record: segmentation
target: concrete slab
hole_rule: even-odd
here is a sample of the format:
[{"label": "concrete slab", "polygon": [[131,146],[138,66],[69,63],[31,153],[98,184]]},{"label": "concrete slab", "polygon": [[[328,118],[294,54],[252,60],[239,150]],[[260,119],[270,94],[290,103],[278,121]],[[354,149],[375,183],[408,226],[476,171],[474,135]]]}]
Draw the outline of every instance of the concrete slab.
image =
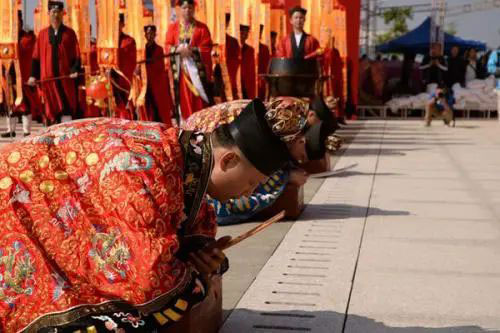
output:
[{"label": "concrete slab", "polygon": [[[498,124],[483,122],[472,129],[447,129],[437,126],[425,130],[449,141],[468,141],[463,145],[448,145],[444,144],[424,145],[417,141],[412,147],[422,150],[407,151],[405,156],[380,155],[378,172],[389,172],[396,170],[409,176],[375,176],[371,206],[396,207],[410,212],[410,216],[402,218],[390,216],[374,216],[368,215],[349,307],[345,331],[349,333],[380,332],[500,332],[500,293],[496,292],[500,282],[500,220],[497,215],[500,211],[491,201],[490,189],[498,188],[500,172],[493,165],[500,165],[500,154],[494,154],[491,133],[498,130]],[[395,140],[388,135],[382,139],[382,148],[387,140]],[[415,131],[421,131],[419,124],[415,123]],[[418,161],[418,170],[412,169]],[[390,148],[398,149],[396,144]],[[379,324],[374,326],[372,320]]]}]

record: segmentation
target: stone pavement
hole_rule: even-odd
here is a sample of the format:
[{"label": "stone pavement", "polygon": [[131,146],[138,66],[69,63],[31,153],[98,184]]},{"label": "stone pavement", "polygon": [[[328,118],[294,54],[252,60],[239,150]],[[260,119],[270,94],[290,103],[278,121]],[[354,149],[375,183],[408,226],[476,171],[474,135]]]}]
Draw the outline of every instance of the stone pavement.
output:
[{"label": "stone pavement", "polygon": [[[353,123],[341,134],[354,137],[352,142],[336,164],[337,173],[325,180],[298,221],[282,223],[228,252],[231,268],[224,279],[224,306],[229,314],[221,333],[265,332],[346,332],[350,333],[383,332],[414,333],[419,332],[452,333],[500,332],[500,124],[496,121],[459,121],[456,128],[445,128],[441,122],[434,122],[432,128],[424,128],[421,121],[370,121]],[[220,228],[219,234],[237,234],[252,225]],[[247,291],[240,288],[252,281]]]},{"label": "stone pavement", "polygon": [[[268,332],[326,332],[367,333],[371,332],[418,333],[463,333],[500,332],[500,124],[496,121],[459,121],[455,129],[446,128],[438,121],[430,128],[424,128],[421,121],[357,121],[341,132],[350,142],[342,156],[334,159],[336,173],[326,179],[311,179],[306,186],[306,200],[309,204],[299,221],[280,223],[228,251],[231,267],[224,277],[224,308],[228,317],[221,333]],[[249,224],[219,228],[219,235],[237,235],[255,225]],[[42,127],[36,124],[34,133]],[[5,129],[2,118],[0,128]]]}]

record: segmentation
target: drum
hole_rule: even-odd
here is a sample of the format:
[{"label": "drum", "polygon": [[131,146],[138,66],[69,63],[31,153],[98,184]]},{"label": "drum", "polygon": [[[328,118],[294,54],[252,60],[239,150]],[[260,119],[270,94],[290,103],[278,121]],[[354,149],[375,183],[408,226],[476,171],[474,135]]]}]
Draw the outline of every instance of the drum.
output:
[{"label": "drum", "polygon": [[321,85],[320,82],[320,70],[319,63],[315,60],[286,59],[284,58],[273,58],[271,61],[268,74],[262,75],[267,79],[269,87],[269,97],[283,96],[306,97],[312,97],[320,94]]}]

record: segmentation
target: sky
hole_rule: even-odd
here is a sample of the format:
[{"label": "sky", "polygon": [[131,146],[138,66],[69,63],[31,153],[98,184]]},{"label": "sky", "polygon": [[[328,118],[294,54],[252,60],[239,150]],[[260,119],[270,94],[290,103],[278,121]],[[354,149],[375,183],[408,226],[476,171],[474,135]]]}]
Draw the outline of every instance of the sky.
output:
[{"label": "sky", "polygon": [[[454,22],[457,29],[457,35],[461,38],[478,40],[486,42],[490,48],[496,48],[500,46],[500,7],[489,11],[485,11],[467,14],[447,19],[446,23]],[[431,3],[431,0],[379,0],[382,6],[406,5]],[[27,0],[27,25],[33,27],[33,10],[39,0]],[[419,25],[425,18],[427,14],[415,14],[413,20],[409,21],[409,28],[412,29]],[[476,2],[480,2],[483,0],[447,0],[448,5],[458,5]],[[94,1],[90,1],[91,13],[94,13]],[[92,15],[91,23],[95,27],[95,15]],[[379,20],[379,26],[383,26],[382,20]]]},{"label": "sky", "polygon": [[[489,48],[496,48],[500,46],[500,8],[496,8],[488,11],[477,12],[449,18],[445,19],[445,25],[454,22],[457,32],[457,36],[466,39],[470,39],[482,41],[487,43]],[[412,5],[415,4],[428,4],[433,2],[430,0],[379,0],[382,6]],[[419,13],[414,15],[414,19],[408,22],[410,30],[416,27],[423,22],[427,15]],[[482,2],[482,0],[447,0],[447,4],[451,6]],[[378,25],[383,26],[382,20],[380,20]]]}]

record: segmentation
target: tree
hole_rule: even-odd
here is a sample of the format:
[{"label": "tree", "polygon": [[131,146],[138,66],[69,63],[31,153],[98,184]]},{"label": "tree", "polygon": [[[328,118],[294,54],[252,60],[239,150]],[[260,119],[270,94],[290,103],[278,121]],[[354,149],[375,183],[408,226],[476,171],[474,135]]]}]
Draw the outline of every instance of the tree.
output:
[{"label": "tree", "polygon": [[456,22],[451,22],[446,25],[445,32],[451,35],[456,35],[458,31],[457,32],[457,27]]},{"label": "tree", "polygon": [[380,44],[398,37],[408,32],[407,20],[413,18],[413,11],[411,7],[396,7],[385,10],[382,14],[382,16],[386,25],[391,25],[389,31],[381,35],[377,36],[377,44]]}]

